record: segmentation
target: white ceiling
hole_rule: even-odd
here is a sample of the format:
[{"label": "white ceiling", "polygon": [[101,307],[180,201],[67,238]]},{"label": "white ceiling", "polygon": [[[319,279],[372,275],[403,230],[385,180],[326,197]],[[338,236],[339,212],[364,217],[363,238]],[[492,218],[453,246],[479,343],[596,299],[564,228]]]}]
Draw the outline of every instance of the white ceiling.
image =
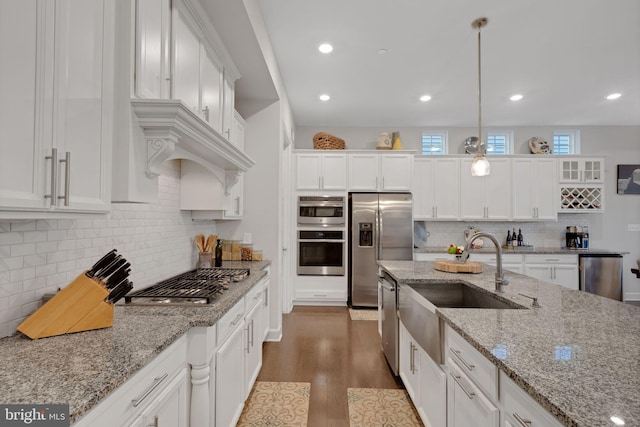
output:
[{"label": "white ceiling", "polygon": [[[640,0],[284,0],[258,0],[270,37],[297,126],[342,126],[449,127],[477,125],[477,31],[470,26],[474,19],[485,16],[490,22],[482,31],[482,58],[483,126],[572,125],[640,125]],[[328,55],[319,54],[316,47],[322,42],[332,42],[335,51]],[[618,91],[624,95],[616,101],[607,101],[604,96]],[[508,98],[515,93],[524,94],[524,100],[515,103]],[[423,104],[417,99],[424,94],[432,95],[432,101]],[[321,102],[317,97],[322,93],[330,93],[331,101]],[[242,89],[242,78],[238,83],[239,95],[249,97]],[[388,49],[385,55],[377,53],[379,49]]]}]

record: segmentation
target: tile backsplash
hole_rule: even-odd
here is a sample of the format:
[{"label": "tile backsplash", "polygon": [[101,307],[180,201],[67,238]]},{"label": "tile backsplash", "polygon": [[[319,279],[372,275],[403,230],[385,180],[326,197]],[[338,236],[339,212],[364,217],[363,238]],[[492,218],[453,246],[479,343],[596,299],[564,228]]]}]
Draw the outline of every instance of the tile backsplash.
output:
[{"label": "tile backsplash", "polygon": [[18,324],[39,306],[42,295],[64,287],[107,252],[115,247],[132,265],[131,278],[135,287],[145,287],[160,280],[195,267],[197,252],[194,243],[194,235],[215,233],[215,224],[211,222],[192,222],[190,211],[179,211],[180,187],[180,165],[178,161],[164,162],[162,174],[159,178],[160,190],[159,203],[153,204],[113,203],[109,214],[89,218],[0,222],[0,337],[13,334]]}]

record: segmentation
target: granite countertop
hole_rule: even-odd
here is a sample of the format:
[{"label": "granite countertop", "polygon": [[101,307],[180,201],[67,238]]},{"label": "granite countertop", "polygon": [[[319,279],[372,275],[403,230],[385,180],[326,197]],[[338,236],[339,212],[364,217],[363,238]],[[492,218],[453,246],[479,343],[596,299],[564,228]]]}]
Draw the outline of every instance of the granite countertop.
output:
[{"label": "granite countertop", "polygon": [[0,371],[0,403],[34,404],[69,403],[72,424],[94,406],[192,328],[212,326],[268,273],[263,269],[270,265],[269,261],[251,262],[224,262],[222,267],[235,268],[250,268],[250,277],[232,285],[213,304],[196,307],[172,306],[127,306],[119,302],[114,308],[114,327],[33,340],[20,333],[0,339],[0,359],[3,367]]},{"label": "granite countertop", "polygon": [[[516,247],[512,249],[502,248],[502,254],[574,254],[578,255],[583,254],[625,254],[629,252],[626,252],[613,251],[605,249],[575,249],[556,247],[532,247],[534,248],[524,247],[520,248]],[[434,246],[435,247],[414,248],[414,253],[440,253],[443,255],[449,255],[446,247]],[[495,254],[496,251],[494,246],[490,244],[488,246],[483,248],[469,250],[470,254],[477,253],[482,253]]]},{"label": "granite countertop", "polygon": [[[463,309],[448,308],[438,309],[438,315],[493,363],[509,376],[561,422],[568,426],[614,426],[609,417],[617,416],[623,419],[627,425],[640,426],[640,308],[591,294],[568,289],[515,273],[506,272],[506,277],[511,281],[504,296],[529,309],[523,310]],[[481,274],[459,274],[436,271],[432,261],[381,261],[379,265],[401,283],[422,283],[429,280],[463,280],[494,293],[495,268],[485,265]],[[540,308],[532,308],[530,299],[522,297],[519,292],[539,298]]]}]

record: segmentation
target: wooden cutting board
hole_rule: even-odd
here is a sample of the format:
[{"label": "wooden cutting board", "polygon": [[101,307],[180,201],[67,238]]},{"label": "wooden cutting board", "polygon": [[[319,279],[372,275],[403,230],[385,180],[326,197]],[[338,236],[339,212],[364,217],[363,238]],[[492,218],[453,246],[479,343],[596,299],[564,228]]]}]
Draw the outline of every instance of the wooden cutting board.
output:
[{"label": "wooden cutting board", "polygon": [[478,262],[468,262],[464,263],[456,261],[446,260],[435,260],[435,270],[454,273],[482,273],[482,264]]}]

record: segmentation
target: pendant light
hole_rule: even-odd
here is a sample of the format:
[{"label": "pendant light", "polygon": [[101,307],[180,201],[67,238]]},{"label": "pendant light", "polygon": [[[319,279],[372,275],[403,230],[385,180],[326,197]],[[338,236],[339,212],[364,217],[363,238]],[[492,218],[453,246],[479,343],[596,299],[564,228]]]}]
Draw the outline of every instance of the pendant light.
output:
[{"label": "pendant light", "polygon": [[[481,99],[482,101],[481,82],[481,28],[485,27],[488,23],[488,20],[485,16],[472,21],[472,27],[478,30],[478,141],[481,142],[482,130],[481,124],[482,120]],[[481,148],[475,156],[471,166],[471,172],[472,176],[485,176],[490,174],[490,165],[485,155],[484,149]],[[480,147],[481,147],[485,144],[479,143]]]}]

